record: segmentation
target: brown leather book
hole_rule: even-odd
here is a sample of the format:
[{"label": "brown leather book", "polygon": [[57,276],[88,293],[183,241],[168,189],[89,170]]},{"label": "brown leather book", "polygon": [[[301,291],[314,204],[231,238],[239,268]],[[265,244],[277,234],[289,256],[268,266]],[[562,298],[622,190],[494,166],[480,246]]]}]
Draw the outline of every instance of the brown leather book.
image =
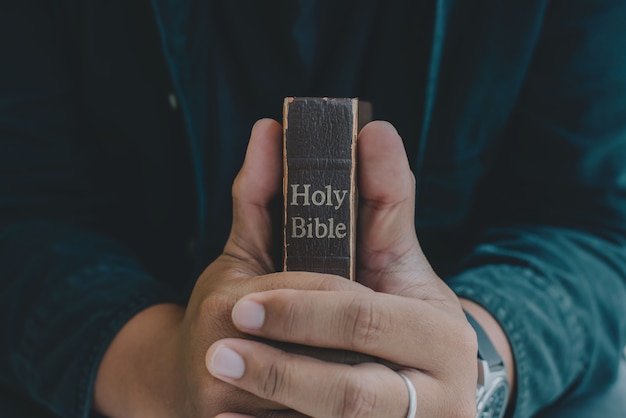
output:
[{"label": "brown leather book", "polygon": [[371,109],[368,104],[360,107],[358,99],[336,98],[291,98],[285,98],[283,117],[284,141],[284,226],[283,230],[284,244],[283,270],[288,271],[308,271],[339,275],[354,280],[355,276],[355,260],[357,201],[356,178],[356,140],[360,126],[371,119]]}]

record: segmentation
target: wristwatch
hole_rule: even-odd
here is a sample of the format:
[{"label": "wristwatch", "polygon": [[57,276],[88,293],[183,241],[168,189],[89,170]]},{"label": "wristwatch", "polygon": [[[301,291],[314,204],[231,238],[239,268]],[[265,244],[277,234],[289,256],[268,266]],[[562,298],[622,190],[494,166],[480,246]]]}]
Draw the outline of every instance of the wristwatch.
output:
[{"label": "wristwatch", "polygon": [[477,413],[475,418],[502,418],[506,411],[509,394],[509,387],[506,370],[502,359],[485,332],[475,319],[466,312],[467,319],[474,329],[477,335],[478,345],[478,381],[476,395]]}]

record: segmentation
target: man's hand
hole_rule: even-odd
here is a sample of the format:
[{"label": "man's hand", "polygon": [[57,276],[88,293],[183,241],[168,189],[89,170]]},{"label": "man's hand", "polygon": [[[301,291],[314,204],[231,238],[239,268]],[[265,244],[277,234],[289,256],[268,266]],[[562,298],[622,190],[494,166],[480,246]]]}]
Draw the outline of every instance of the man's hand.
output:
[{"label": "man's hand", "polygon": [[[244,165],[233,185],[234,220],[230,236],[222,255],[205,270],[198,280],[186,309],[175,305],[160,305],[149,308],[135,316],[118,334],[107,351],[99,370],[96,382],[94,406],[97,411],[109,417],[185,417],[212,417],[221,412],[234,410],[269,417],[276,410],[285,410],[284,406],[257,397],[211,376],[205,367],[205,357],[208,349],[215,341],[228,337],[247,337],[232,324],[231,312],[238,299],[250,293],[282,288],[306,290],[349,290],[354,294],[372,292],[363,286],[335,276],[305,273],[274,273],[271,255],[272,226],[270,210],[271,202],[281,192],[282,132],[280,125],[274,121],[264,120],[257,123],[253,129]],[[317,350],[317,356],[329,355],[329,351]],[[339,354],[338,360],[347,360]]]},{"label": "man's hand", "polygon": [[240,331],[257,337],[306,345],[356,351],[375,357],[378,361],[354,365],[336,364],[286,352],[258,341],[230,338],[215,342],[206,356],[207,366],[213,375],[251,393],[287,406],[303,414],[318,417],[406,417],[409,400],[405,383],[396,372],[399,368],[413,383],[417,392],[417,417],[474,417],[477,375],[476,336],[463,314],[458,298],[432,270],[420,248],[414,228],[414,178],[409,168],[401,139],[391,125],[375,121],[364,128],[358,140],[360,206],[358,252],[358,280],[376,292],[350,291],[273,290],[247,295],[238,301],[232,312],[232,321]]}]

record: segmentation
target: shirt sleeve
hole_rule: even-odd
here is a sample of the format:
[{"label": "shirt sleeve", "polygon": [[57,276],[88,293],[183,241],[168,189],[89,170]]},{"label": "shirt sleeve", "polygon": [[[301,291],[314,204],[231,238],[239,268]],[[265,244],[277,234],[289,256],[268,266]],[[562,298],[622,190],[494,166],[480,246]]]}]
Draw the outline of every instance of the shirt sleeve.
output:
[{"label": "shirt sleeve", "polygon": [[0,173],[0,361],[0,390],[14,394],[17,400],[27,398],[60,417],[87,417],[90,413],[93,387],[98,365],[109,343],[126,321],[142,309],[160,302],[173,301],[172,293],[143,270],[128,249],[98,229],[100,195],[90,182],[87,169],[89,160],[83,146],[85,141],[79,121],[80,74],[69,51],[76,46],[68,35],[71,25],[64,12],[65,2],[32,1],[0,2]]},{"label": "shirt sleeve", "polygon": [[459,270],[447,280],[458,295],[475,301],[487,308],[501,324],[508,336],[516,362],[517,386],[514,417],[528,418],[549,404],[590,392],[611,382],[617,374],[619,357],[626,339],[626,2],[612,0],[595,1],[552,1],[547,10],[544,26],[520,100],[505,135],[504,145],[491,180],[489,204],[478,203],[491,218],[490,224]]}]

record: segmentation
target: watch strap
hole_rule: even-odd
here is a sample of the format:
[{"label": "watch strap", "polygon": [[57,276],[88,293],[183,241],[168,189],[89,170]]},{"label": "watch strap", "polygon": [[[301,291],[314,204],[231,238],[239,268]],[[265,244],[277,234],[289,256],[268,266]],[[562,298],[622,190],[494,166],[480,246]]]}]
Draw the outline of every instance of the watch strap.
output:
[{"label": "watch strap", "polygon": [[500,367],[504,367],[502,358],[492,343],[490,339],[480,324],[469,314],[465,312],[468,321],[475,331],[477,335],[478,345],[478,358],[487,362],[491,370]]}]

